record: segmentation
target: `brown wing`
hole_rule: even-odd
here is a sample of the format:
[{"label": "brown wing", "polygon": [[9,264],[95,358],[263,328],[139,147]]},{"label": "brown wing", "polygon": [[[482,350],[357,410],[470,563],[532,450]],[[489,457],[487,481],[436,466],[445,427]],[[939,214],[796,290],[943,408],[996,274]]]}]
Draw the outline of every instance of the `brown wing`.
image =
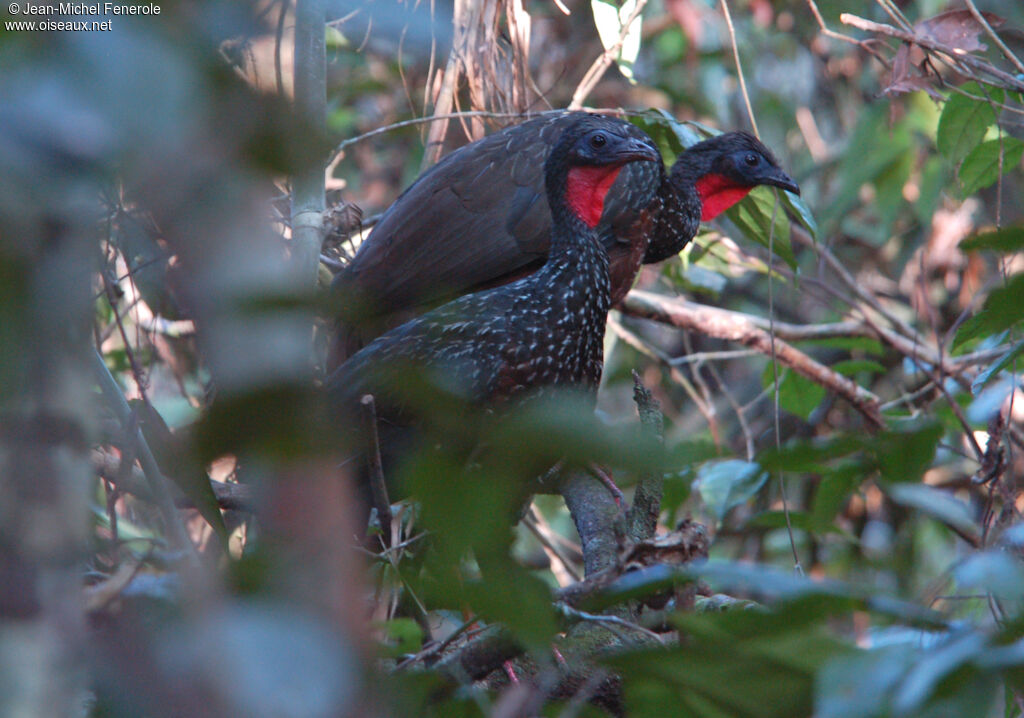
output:
[{"label": "brown wing", "polygon": [[374,313],[387,314],[487,285],[545,256],[549,242],[550,214],[544,196],[543,165],[554,141],[574,117],[568,113],[552,113],[509,128],[453,152],[417,180],[391,206],[358,251],[351,265],[335,281],[340,288],[366,294]]}]

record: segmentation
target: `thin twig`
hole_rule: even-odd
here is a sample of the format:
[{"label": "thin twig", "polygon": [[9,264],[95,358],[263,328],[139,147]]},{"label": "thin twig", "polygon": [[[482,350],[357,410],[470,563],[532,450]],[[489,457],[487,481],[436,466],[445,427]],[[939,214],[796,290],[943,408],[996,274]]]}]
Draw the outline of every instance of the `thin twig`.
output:
[{"label": "thin twig", "polygon": [[551,538],[548,533],[549,529],[546,523],[538,514],[535,508],[531,507],[529,512],[524,516],[523,523],[549,553],[556,558],[568,575],[575,581],[581,581],[582,577],[573,562]]},{"label": "thin twig", "polygon": [[976,6],[973,0],[965,0],[965,3],[974,18],[985,30],[988,35],[997,45],[1005,56],[1016,68],[1020,73],[1024,73],[1024,63],[1008,48]]},{"label": "thin twig", "polygon": [[721,0],[721,5],[729,35],[742,96],[744,100],[748,116],[754,135],[760,138],[760,135],[750,100],[740,59],[739,54],[734,27],[728,5],[726,0]]},{"label": "thin twig", "polygon": [[557,603],[556,608],[566,616],[575,619],[599,624],[610,630],[619,638],[624,640],[623,636],[609,627],[615,626],[634,631],[654,640],[659,644],[664,644],[664,637],[644,627],[614,615],[594,614],[579,610],[565,603]]},{"label": "thin twig", "polygon": [[432,122],[436,120],[455,119],[466,117],[476,117],[500,119],[507,118],[528,118],[537,113],[501,112],[472,110],[414,118],[390,124],[345,140],[336,145],[332,154],[340,153],[350,146],[385,133],[404,128]]},{"label": "thin twig", "polygon": [[953,47],[922,36],[906,32],[886,24],[873,22],[849,13],[843,13],[839,16],[841,22],[859,29],[889,36],[947,56],[951,62],[962,63],[987,74],[1001,81],[1006,88],[1024,92],[1024,80],[1019,80],[1012,75],[971,54],[962,52]]},{"label": "thin twig", "polygon": [[364,425],[368,440],[367,457],[370,484],[373,501],[382,530],[382,537],[386,546],[391,546],[392,516],[382,465],[379,437],[377,427],[377,418],[374,398],[370,393],[362,397],[360,403],[362,408]]}]

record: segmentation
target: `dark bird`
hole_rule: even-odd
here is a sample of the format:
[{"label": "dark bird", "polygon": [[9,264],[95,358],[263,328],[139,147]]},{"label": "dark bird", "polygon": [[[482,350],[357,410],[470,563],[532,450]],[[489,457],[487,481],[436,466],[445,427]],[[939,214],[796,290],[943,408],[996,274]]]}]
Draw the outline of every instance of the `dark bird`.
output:
[{"label": "dark bird", "polygon": [[[460,297],[383,334],[356,353],[328,378],[329,401],[342,419],[357,427],[356,410],[363,395],[374,394],[382,429],[407,426],[417,421],[403,392],[402,372],[414,368],[441,382],[473,406],[501,412],[557,388],[578,388],[595,398],[602,371],[604,330],[610,302],[609,258],[597,232],[608,188],[625,168],[639,162],[657,166],[660,157],[650,138],[637,136],[628,124],[610,117],[584,114],[576,117],[563,129],[543,165],[544,179],[551,220],[546,261],[535,273],[507,284]],[[495,226],[489,234],[498,235],[503,229]],[[381,447],[389,441],[382,433]]]},{"label": "dark bird", "polygon": [[[549,249],[551,215],[543,198],[543,164],[564,130],[585,113],[555,112],[512,126],[454,151],[415,181],[387,210],[349,264],[335,279],[334,290],[347,308],[329,364],[333,365],[376,334],[438,301],[482,288],[506,283],[538,269]],[[710,220],[743,198],[754,186],[765,184],[800,193],[797,185],[779,166],[769,149],[750,134],[732,131],[703,141],[682,152],[669,174],[661,163],[634,162],[625,166],[606,193],[601,211],[589,216],[610,258],[611,298],[613,305],[628,292],[642,263],[658,262],[679,252],[696,233],[701,220]],[[632,137],[647,138],[639,128],[623,123]]]}]

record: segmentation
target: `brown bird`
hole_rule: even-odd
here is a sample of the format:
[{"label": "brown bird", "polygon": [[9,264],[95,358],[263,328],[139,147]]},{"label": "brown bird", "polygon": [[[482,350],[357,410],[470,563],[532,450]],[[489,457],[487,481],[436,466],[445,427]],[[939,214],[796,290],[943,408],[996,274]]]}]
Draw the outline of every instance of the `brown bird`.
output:
[{"label": "brown bird", "polygon": [[454,390],[470,404],[499,412],[560,387],[579,388],[595,399],[603,364],[603,339],[610,298],[609,258],[598,233],[606,193],[624,167],[641,162],[657,166],[660,157],[651,139],[638,136],[628,123],[598,115],[577,115],[561,133],[544,164],[546,194],[551,220],[546,261],[536,272],[511,283],[461,297],[390,330],[356,353],[328,378],[328,395],[332,406],[350,427],[359,427],[356,411],[361,397],[373,393],[377,403],[382,447],[387,455],[393,434],[424,420],[411,409],[403,372],[414,368]]},{"label": "brown bird", "polygon": [[[439,301],[468,292],[514,280],[539,268],[548,252],[551,214],[543,198],[543,163],[565,129],[585,113],[557,111],[508,128],[456,150],[424,174],[391,205],[345,269],[335,278],[334,289],[345,309],[329,366],[333,366],[373,336]],[[680,155],[669,174],[662,163],[634,162],[626,165],[607,190],[599,213],[589,215],[610,258],[611,302],[616,303],[628,292],[642,263],[658,262],[679,252],[696,233],[701,220],[710,220],[736,203],[757,185],[766,184],[799,193],[799,187],[779,166],[769,149],[745,132],[731,132],[697,143]],[[639,128],[624,123],[633,136],[647,138]]]}]

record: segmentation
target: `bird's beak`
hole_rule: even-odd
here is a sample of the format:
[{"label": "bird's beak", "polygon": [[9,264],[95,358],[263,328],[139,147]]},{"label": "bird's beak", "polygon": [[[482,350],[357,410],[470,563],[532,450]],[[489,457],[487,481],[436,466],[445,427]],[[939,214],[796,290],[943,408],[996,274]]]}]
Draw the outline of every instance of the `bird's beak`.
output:
[{"label": "bird's beak", "polygon": [[661,161],[661,156],[657,149],[640,138],[623,138],[613,152],[615,162],[640,161]]},{"label": "bird's beak", "polygon": [[800,194],[800,189],[796,182],[783,171],[775,167],[771,167],[762,176],[757,178],[760,184],[774,186],[788,191],[799,196]]}]

